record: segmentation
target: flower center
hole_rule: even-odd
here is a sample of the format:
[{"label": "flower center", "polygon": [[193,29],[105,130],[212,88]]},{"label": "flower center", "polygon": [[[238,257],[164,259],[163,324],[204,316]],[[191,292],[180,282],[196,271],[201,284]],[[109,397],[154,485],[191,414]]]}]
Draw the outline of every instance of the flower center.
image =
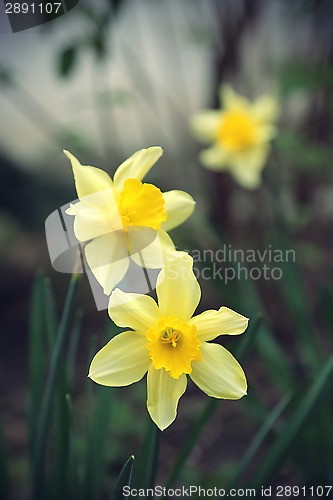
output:
[{"label": "flower center", "polygon": [[163,331],[161,335],[161,342],[167,344],[171,344],[173,348],[174,347],[177,347],[177,343],[179,342],[181,336],[181,332],[170,327],[168,327]]},{"label": "flower center", "polygon": [[147,183],[143,183],[137,179],[133,178],[125,180],[123,189],[120,194],[118,204],[120,214],[125,231],[130,226],[150,227],[156,230],[160,228],[161,224],[167,219],[167,214],[164,207],[165,203],[162,193],[156,186]]},{"label": "flower center", "polygon": [[217,132],[217,142],[226,148],[233,152],[245,149],[255,143],[257,136],[257,126],[253,119],[243,110],[234,110],[223,113]]},{"label": "flower center", "polygon": [[197,336],[197,331],[195,325],[190,325],[184,321],[180,321],[174,317],[164,317],[154,326],[148,329],[146,333],[146,337],[148,341],[148,350],[153,366],[157,370],[163,368],[169,373],[171,377],[178,379],[183,373],[188,374],[192,372],[191,362],[194,360],[201,361],[200,342]]}]

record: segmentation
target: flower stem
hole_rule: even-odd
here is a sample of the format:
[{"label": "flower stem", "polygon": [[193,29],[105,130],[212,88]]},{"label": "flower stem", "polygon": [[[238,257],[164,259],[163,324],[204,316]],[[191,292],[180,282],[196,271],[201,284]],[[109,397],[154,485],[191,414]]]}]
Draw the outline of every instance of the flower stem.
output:
[{"label": "flower stem", "polygon": [[138,462],[139,468],[136,473],[136,486],[142,488],[154,488],[158,465],[160,446],[162,431],[149,419],[145,438],[143,446],[143,449]]},{"label": "flower stem", "polygon": [[160,447],[162,433],[158,427],[153,423],[150,439],[148,451],[147,469],[146,476],[146,482],[147,488],[154,488],[155,484],[156,475],[158,467],[158,463]]}]

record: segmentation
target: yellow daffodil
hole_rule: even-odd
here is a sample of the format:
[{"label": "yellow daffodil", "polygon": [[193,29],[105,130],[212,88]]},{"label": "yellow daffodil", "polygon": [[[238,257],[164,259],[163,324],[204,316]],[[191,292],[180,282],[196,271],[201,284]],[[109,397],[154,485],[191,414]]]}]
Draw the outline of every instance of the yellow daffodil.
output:
[{"label": "yellow daffodil", "polygon": [[118,167],[112,180],[105,171],[91,166],[83,166],[69,151],[63,151],[71,161],[79,203],[72,204],[66,213],[75,216],[74,231],[76,238],[81,242],[88,242],[85,247],[85,254],[87,262],[94,275],[103,288],[105,294],[109,295],[126,274],[130,263],[130,256],[136,264],[149,268],[162,268],[165,254],[175,251],[172,241],[166,232],[184,222],[193,212],[195,203],[192,197],[185,192],[176,190],[163,193],[153,185],[141,181],[164,152],[161,147],[151,147],[136,152]]},{"label": "yellow daffodil", "polygon": [[265,164],[269,150],[269,142],[276,134],[275,122],[278,114],[278,107],[277,100],[271,96],[263,96],[253,103],[237,94],[228,85],[223,85],[220,90],[221,110],[207,110],[200,112],[192,118],[191,123],[192,130],[197,139],[213,145],[200,154],[200,161],[206,168],[216,171],[228,169],[236,181],[244,188],[251,189],[257,188],[261,180],[261,171]]},{"label": "yellow daffodil", "polygon": [[182,255],[166,266],[159,272],[156,290],[159,304],[150,296],[123,292],[117,288],[111,295],[109,305],[109,315],[118,326],[132,329],[116,336],[94,356],[90,368],[89,377],[99,384],[109,386],[126,386],[140,380],[148,372],[147,382],[148,388],[147,408],[152,419],[162,431],[175,420],[179,399],[186,390],[188,375],[199,388],[211,397],[226,399],[239,399],[246,394],[247,385],[245,376],[241,367],[231,354],[221,345],[208,342],[223,334],[232,335],[242,334],[247,327],[248,319],[226,307],[222,307],[218,310],[208,310],[193,317],[201,296],[201,291],[192,269],[193,259],[182,251]]}]

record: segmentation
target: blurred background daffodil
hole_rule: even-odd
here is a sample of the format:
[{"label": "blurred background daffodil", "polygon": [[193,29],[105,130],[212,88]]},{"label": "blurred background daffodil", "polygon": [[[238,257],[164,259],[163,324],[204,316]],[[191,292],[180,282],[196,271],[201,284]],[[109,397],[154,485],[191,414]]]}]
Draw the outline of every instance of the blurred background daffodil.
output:
[{"label": "blurred background daffodil", "polygon": [[243,187],[249,189],[257,188],[261,181],[261,172],[265,165],[269,151],[269,142],[276,134],[275,122],[278,114],[278,102],[273,96],[266,95],[253,102],[239,95],[229,85],[221,85],[220,90],[220,110],[204,110],[193,116],[190,123],[193,132],[198,140],[210,144],[210,147],[201,152],[199,157],[200,161],[206,168],[216,171],[228,169],[235,180]]}]

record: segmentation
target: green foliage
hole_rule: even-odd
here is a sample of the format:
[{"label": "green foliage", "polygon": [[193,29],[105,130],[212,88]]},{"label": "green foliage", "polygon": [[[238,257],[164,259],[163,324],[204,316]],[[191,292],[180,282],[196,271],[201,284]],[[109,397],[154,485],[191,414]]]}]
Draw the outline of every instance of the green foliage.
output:
[{"label": "green foliage", "polygon": [[131,484],[132,475],[134,462],[135,459],[133,455],[129,457],[129,458],[124,465],[120,473],[111,496],[109,500],[122,500],[126,498],[123,494],[123,486],[130,486]]},{"label": "green foliage", "polygon": [[75,67],[77,60],[78,51],[76,45],[71,45],[71,46],[64,48],[62,52],[60,53],[58,63],[58,71],[61,77],[68,77],[73,71]]},{"label": "green foliage", "polygon": [[284,161],[289,164],[292,164],[293,168],[292,175],[294,175],[301,170],[310,171],[315,174],[330,169],[331,165],[332,152],[329,148],[321,144],[311,141],[308,139],[295,132],[287,132],[285,131],[280,133],[275,142],[276,147],[279,152],[284,155]]},{"label": "green foliage", "polygon": [[295,445],[303,430],[305,425],[311,417],[311,414],[319,410],[322,398],[327,397],[332,384],[333,364],[333,355],[327,362],[306,393],[304,397],[297,406],[286,424],[284,429],[276,438],[268,453],[265,457],[262,464],[259,466],[253,482],[256,487],[269,484],[280,467],[288,455],[293,446]]},{"label": "green foliage", "polygon": [[12,72],[9,68],[6,67],[1,65],[0,68],[0,84],[5,86],[9,86],[14,84],[14,82]]},{"label": "green foliage", "polygon": [[317,64],[295,60],[293,60],[283,65],[280,72],[280,90],[283,95],[288,95],[296,91],[303,91],[308,92],[323,88],[330,89],[333,84],[333,69],[327,64],[322,62]]},{"label": "green foliage", "polygon": [[[76,291],[79,275],[73,275],[71,280],[62,315],[55,340],[51,358],[50,369],[45,389],[45,394],[41,406],[39,417],[37,411],[35,415],[36,423],[39,419],[38,432],[35,431],[34,447],[33,476],[33,498],[42,498],[44,494],[45,482],[44,472],[47,436],[51,421],[53,403],[55,394],[66,384],[63,371],[62,357],[65,344],[66,336],[68,332],[73,311]],[[35,343],[33,347],[34,351],[39,348]],[[60,408],[60,420],[64,416]],[[39,301],[40,307],[43,307],[43,302]],[[60,400],[60,405],[64,402]],[[32,357],[36,358],[35,353]]]},{"label": "green foliage", "polygon": [[[229,463],[221,473],[226,475],[226,488],[272,484],[285,464],[298,471],[305,484],[330,484],[332,471],[333,429],[330,414],[332,399],[332,361],[322,349],[317,335],[318,325],[307,296],[299,261],[292,260],[280,263],[283,278],[274,283],[275,291],[279,291],[279,306],[286,322],[293,324],[293,342],[298,348],[298,367],[277,337],[266,310],[261,292],[255,281],[238,278],[226,284],[222,279],[213,282],[222,297],[226,297],[228,306],[242,311],[251,318],[255,310],[261,311],[263,320],[256,330],[251,354],[259,357],[265,365],[267,376],[280,394],[273,410],[268,409],[254,387],[243,403],[254,422],[260,427],[239,461],[231,468]],[[198,416],[193,427],[189,432],[174,464],[167,484],[171,486],[177,481],[181,480],[185,463],[219,405],[219,401],[213,400],[208,402],[202,413]],[[296,248],[280,206],[279,185],[276,180],[271,191],[275,195],[276,225],[267,232],[267,240],[275,248],[283,249]],[[319,300],[319,307],[327,321],[328,335],[332,339],[332,320],[331,307],[333,294],[329,283],[323,290]],[[229,245],[227,239],[215,225],[208,227],[208,240],[219,249]],[[188,240],[181,244],[189,249],[201,247],[201,242]],[[245,343],[246,335],[250,339],[250,329],[244,335],[244,341],[241,347],[247,353]],[[224,262],[224,266],[237,267],[237,262]],[[257,467],[253,469],[253,462],[257,463],[258,455],[262,459]],[[299,379],[299,370],[307,375]],[[311,456],[307,453],[308,449],[316,450]],[[204,261],[206,267],[214,264]],[[177,238],[183,239],[177,231]],[[206,481],[202,477],[201,486]]]},{"label": "green foliage", "polygon": [[[80,6],[75,12],[82,16],[83,22],[87,25],[83,36],[74,40],[72,44],[62,49],[59,54],[57,64],[58,72],[61,77],[70,77],[73,73],[78,61],[78,57],[81,51],[87,48],[93,51],[96,61],[104,61],[108,53],[108,39],[109,29],[123,4],[123,0],[106,0],[101,10],[87,5]],[[1,79],[1,71],[0,73],[0,81]]]},{"label": "green foliage", "polygon": [[30,390],[29,394],[28,403],[29,439],[31,451],[31,455],[33,455],[33,447],[37,437],[38,417],[41,408],[43,385],[45,341],[44,332],[44,321],[45,323],[44,310],[43,289],[44,277],[38,272],[33,286],[30,313],[29,336],[29,386]]},{"label": "green foliage", "polygon": [[9,484],[8,469],[6,452],[3,433],[3,428],[1,418],[0,420],[0,498],[3,500],[8,500],[10,497],[10,489]]},{"label": "green foliage", "polygon": [[[173,467],[171,473],[167,482],[167,486],[172,486],[179,476],[183,468],[186,461],[194,447],[205,427],[216,410],[218,406],[219,402],[217,399],[212,398],[207,403],[197,419],[193,427],[187,437],[181,449]],[[237,357],[238,361],[242,361],[252,345],[259,328],[261,317],[262,316],[258,315],[254,317],[246,336],[243,339]]]}]

